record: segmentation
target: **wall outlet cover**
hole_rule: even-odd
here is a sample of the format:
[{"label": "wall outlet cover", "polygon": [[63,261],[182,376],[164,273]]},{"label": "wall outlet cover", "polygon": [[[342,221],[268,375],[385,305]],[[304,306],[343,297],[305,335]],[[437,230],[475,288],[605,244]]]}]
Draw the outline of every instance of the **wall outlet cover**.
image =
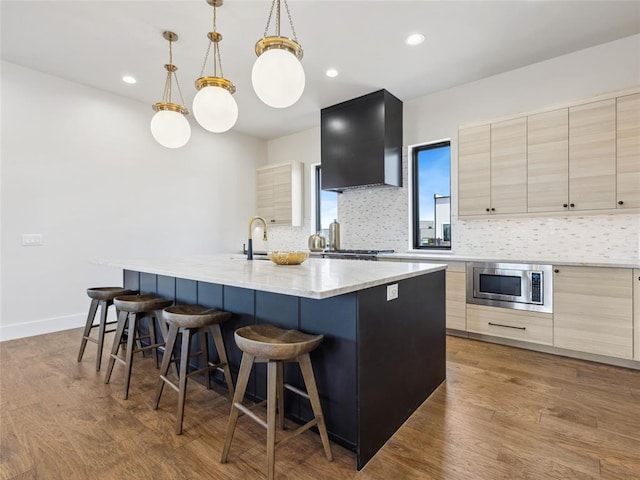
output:
[{"label": "wall outlet cover", "polygon": [[398,298],[398,284],[396,283],[387,286],[387,301],[390,301]]}]

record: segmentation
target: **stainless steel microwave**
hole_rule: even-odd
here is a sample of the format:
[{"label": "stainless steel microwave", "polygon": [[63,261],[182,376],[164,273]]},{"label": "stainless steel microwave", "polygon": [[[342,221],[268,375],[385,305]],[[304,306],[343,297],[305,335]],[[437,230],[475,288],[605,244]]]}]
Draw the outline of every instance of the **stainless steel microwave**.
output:
[{"label": "stainless steel microwave", "polygon": [[551,265],[518,264],[514,263],[476,263],[467,263],[466,271],[467,285],[466,299],[467,303],[543,312],[552,313],[552,287],[553,277]]}]

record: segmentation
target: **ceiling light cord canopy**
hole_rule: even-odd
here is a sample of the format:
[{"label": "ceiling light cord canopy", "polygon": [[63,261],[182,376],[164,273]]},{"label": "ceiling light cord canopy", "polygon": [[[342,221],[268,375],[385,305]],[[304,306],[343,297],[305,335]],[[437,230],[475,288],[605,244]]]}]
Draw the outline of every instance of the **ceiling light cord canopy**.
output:
[{"label": "ceiling light cord canopy", "polygon": [[[193,102],[193,112],[197,121],[204,129],[216,133],[226,132],[234,126],[238,117],[238,107],[233,95],[236,89],[232,82],[224,78],[221,61],[219,44],[223,37],[217,30],[217,8],[223,4],[223,0],[206,0],[213,8],[213,30],[206,35],[210,41],[207,48],[200,77],[196,80],[195,85],[198,91]],[[210,53],[213,43],[213,76],[205,76],[205,70]]]},{"label": "ceiling light cord canopy", "polygon": [[[275,108],[286,108],[296,103],[303,93],[305,85],[305,73],[300,61],[303,57],[303,50],[297,39],[288,5],[286,0],[282,0],[288,17],[293,39],[281,36],[280,27],[281,0],[273,0],[263,36],[255,45],[255,51],[258,57],[254,64],[252,71],[252,82],[255,93],[266,104]],[[268,36],[269,28],[275,7],[276,12],[275,29],[275,36]]]},{"label": "ceiling light cord canopy", "polygon": [[[183,146],[189,141],[191,134],[191,128],[188,121],[185,116],[188,114],[176,74],[178,68],[173,63],[173,57],[172,46],[173,42],[177,41],[178,37],[174,32],[165,31],[162,36],[169,41],[169,63],[163,66],[167,71],[167,73],[162,101],[154,104],[153,109],[156,113],[152,118],[150,126],[152,135],[159,144],[167,148],[178,148]],[[172,80],[175,80],[182,104],[177,104],[172,101]]]}]

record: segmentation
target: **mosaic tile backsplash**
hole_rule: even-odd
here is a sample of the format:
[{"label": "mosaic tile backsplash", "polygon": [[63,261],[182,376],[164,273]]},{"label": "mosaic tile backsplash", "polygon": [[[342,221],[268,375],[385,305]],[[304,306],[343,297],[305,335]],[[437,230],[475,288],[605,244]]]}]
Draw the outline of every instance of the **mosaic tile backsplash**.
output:
[{"label": "mosaic tile backsplash", "polygon": [[[507,260],[540,259],[574,261],[601,259],[620,260],[636,260],[640,258],[640,214],[608,214],[576,216],[489,218],[459,220],[452,214],[452,229],[453,247],[449,254],[496,258]],[[338,197],[338,220],[341,225],[341,247],[352,249],[391,249],[402,253],[409,249],[409,222],[407,161],[406,154],[403,164],[403,187],[377,187],[346,191]],[[303,227],[274,227],[270,229],[270,249],[306,249],[310,230],[308,217]]]}]

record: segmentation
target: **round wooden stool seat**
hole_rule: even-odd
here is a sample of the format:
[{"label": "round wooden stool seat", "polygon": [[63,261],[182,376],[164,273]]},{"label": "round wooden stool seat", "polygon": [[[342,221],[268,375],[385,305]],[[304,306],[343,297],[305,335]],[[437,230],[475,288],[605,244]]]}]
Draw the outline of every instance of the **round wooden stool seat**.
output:
[{"label": "round wooden stool seat", "polygon": [[308,353],[312,351],[319,346],[325,336],[321,335],[314,335],[308,334],[295,330],[286,330],[270,324],[259,324],[244,327],[237,329],[234,334],[235,340],[239,349],[255,357],[273,360],[286,360],[295,358]]},{"label": "round wooden stool seat", "polygon": [[87,289],[87,294],[90,298],[98,300],[113,300],[116,296],[129,295],[136,293],[134,291],[120,287],[94,287]]},{"label": "round wooden stool seat", "polygon": [[172,324],[179,328],[184,328],[193,329],[221,323],[232,317],[231,313],[210,308],[199,305],[176,305],[168,307],[163,310],[163,318],[167,323]]},{"label": "round wooden stool seat", "polygon": [[149,312],[163,309],[171,305],[174,302],[153,294],[139,294],[137,295],[125,295],[114,298],[114,304],[118,310],[133,313]]}]

